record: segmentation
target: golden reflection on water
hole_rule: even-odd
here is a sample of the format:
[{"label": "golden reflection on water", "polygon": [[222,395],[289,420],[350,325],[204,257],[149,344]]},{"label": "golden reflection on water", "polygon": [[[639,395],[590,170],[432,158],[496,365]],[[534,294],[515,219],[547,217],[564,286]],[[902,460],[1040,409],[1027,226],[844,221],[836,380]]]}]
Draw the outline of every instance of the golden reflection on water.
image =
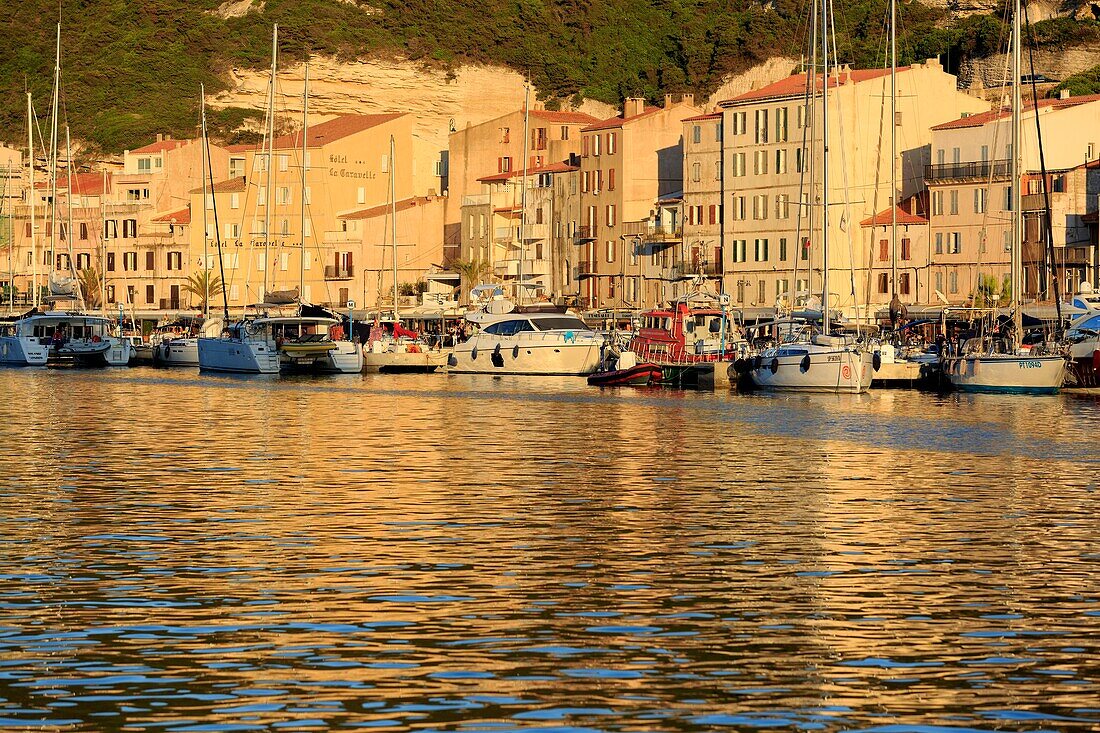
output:
[{"label": "golden reflection on water", "polygon": [[263,727],[504,730],[542,725],[575,730],[701,729],[720,726],[855,729],[886,725],[1008,729],[1091,729],[1099,725],[1096,446],[1097,403],[1065,397],[1032,399],[883,392],[860,396],[789,397],[587,388],[582,381],[374,376],[325,379],[232,379],[136,368],[128,371],[0,371],[5,448],[0,456],[0,729],[35,723],[77,730],[233,730]]}]

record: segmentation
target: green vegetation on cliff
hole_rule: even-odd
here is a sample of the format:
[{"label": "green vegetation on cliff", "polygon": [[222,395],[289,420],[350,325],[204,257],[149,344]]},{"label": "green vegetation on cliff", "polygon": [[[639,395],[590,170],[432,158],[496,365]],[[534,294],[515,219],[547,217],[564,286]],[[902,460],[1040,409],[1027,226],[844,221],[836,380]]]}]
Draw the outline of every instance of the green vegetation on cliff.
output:
[{"label": "green vegetation on cliff", "polygon": [[[293,62],[313,52],[349,59],[368,56],[400,56],[434,66],[493,61],[527,73],[549,103],[579,95],[617,104],[625,95],[657,98],[666,91],[692,91],[701,96],[713,91],[727,75],[779,54],[800,55],[805,45],[810,0],[376,0],[268,0],[243,16],[224,19],[215,14],[220,0],[63,0],[63,90],[66,114],[75,134],[110,152],[146,143],[156,131],[188,136],[196,131],[199,84],[212,93],[224,89],[232,67],[264,68],[269,62],[270,24],[279,22],[282,57]],[[34,93],[39,117],[46,117],[52,74],[56,1],[18,0],[0,8],[0,21],[8,46],[0,56],[0,135],[10,140],[23,139],[26,88]],[[951,22],[937,10],[912,2],[904,6],[900,45],[904,62],[940,55],[951,70],[967,59],[998,50],[1005,28],[997,17],[983,15]],[[882,65],[885,45],[885,0],[853,0],[836,7],[840,59],[856,66]],[[232,141],[241,122],[255,112],[227,110],[209,115],[216,138]],[[1066,32],[1080,35],[1081,28],[1062,25],[1043,42],[1062,43]]]}]

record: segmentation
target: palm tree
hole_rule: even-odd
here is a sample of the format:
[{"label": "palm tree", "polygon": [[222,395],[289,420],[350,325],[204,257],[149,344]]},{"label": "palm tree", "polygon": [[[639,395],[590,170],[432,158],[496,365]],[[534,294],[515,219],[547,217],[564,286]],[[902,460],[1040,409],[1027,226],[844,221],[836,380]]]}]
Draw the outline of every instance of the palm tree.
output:
[{"label": "palm tree", "polygon": [[87,308],[91,309],[98,308],[101,304],[101,281],[98,272],[93,268],[82,269],[78,273],[77,282],[81,296]]},{"label": "palm tree", "polygon": [[478,285],[483,283],[486,278],[492,271],[489,263],[478,259],[472,259],[468,260],[455,260],[450,263],[450,268],[460,275],[461,281],[467,291]]},{"label": "palm tree", "polygon": [[189,276],[187,282],[183,287],[184,291],[190,294],[198,303],[197,307],[201,310],[205,310],[208,305],[208,298],[218,293],[222,288],[222,282],[220,276],[215,274],[210,270],[201,270]]}]

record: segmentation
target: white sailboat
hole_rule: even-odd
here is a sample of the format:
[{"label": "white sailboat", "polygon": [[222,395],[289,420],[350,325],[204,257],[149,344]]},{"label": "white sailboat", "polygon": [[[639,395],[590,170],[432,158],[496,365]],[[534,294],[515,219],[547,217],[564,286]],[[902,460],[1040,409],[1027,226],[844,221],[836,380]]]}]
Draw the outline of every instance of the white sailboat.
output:
[{"label": "white sailboat", "polygon": [[1022,272],[1022,201],[1021,128],[1022,106],[1020,85],[1021,71],[1021,0],[1015,0],[1013,14],[1012,53],[1011,184],[1011,292],[1012,328],[1007,337],[984,336],[972,339],[962,346],[962,354],[944,359],[943,370],[954,387],[962,391],[1031,394],[1047,394],[1059,392],[1066,376],[1066,360],[1063,355],[1026,352],[1021,348],[1022,322],[1021,304]]},{"label": "white sailboat", "polygon": [[[791,340],[763,350],[754,360],[750,374],[755,386],[766,390],[847,393],[860,393],[869,389],[873,372],[873,354],[850,336],[831,334],[832,319],[830,301],[829,272],[829,211],[830,199],[828,170],[829,130],[829,48],[830,28],[827,2],[821,1],[822,101],[822,249],[823,257],[822,280],[822,331],[807,338],[800,332]],[[816,85],[816,68],[810,76]]]}]

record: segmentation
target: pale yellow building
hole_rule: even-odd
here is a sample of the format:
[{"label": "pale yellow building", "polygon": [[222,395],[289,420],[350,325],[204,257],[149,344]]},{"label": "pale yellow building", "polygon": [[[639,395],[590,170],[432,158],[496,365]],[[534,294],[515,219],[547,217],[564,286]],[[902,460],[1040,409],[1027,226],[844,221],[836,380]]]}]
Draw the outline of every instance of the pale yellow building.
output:
[{"label": "pale yellow building", "polygon": [[[982,281],[1003,285],[1010,274],[1011,242],[1010,174],[1011,170],[1011,110],[1006,107],[949,121],[932,127],[932,159],[925,170],[930,199],[930,221],[933,252],[932,285],[954,304],[970,301]],[[1100,95],[1040,100],[1038,111],[1047,170],[1066,171],[1096,158],[1100,150]],[[1022,170],[1036,172],[1025,178],[1024,212],[1043,208],[1038,199],[1027,195],[1040,193],[1038,141],[1035,124],[1035,108],[1028,102],[1021,119],[1022,148],[1020,152]],[[1024,295],[1034,297],[1042,289],[1036,247],[1024,254],[1031,264],[1024,268]],[[1066,241],[1064,232],[1061,240],[1062,254],[1074,260],[1073,277],[1085,276],[1091,252],[1073,252],[1075,241]],[[1063,283],[1075,291],[1081,281]],[[1037,241],[1037,231],[1030,240]]]},{"label": "pale yellow building", "polygon": [[[721,103],[723,118],[723,214],[725,289],[740,306],[767,309],[819,292],[822,274],[821,205],[825,200],[821,186],[822,77],[812,80],[813,109],[807,110],[808,77],[804,72]],[[872,256],[872,243],[858,223],[923,188],[924,167],[929,160],[930,129],[936,124],[988,109],[988,103],[957,90],[956,80],[934,59],[897,70],[897,118],[889,120],[890,88],[889,70],[837,68],[829,75],[829,178],[830,304],[856,316],[880,300],[867,283],[882,270]],[[896,135],[898,158],[891,161],[891,134]],[[895,166],[897,192],[890,192],[891,165]],[[914,291],[909,302],[926,301],[926,294]]]},{"label": "pale yellow building", "polygon": [[700,114],[690,94],[677,98],[666,94],[664,107],[647,106],[642,98],[625,99],[623,113],[583,129],[580,174],[581,219],[575,240],[580,251],[576,277],[581,281],[580,302],[589,308],[608,307],[640,308],[658,304],[659,288],[646,288],[639,244],[643,234],[652,227],[663,243],[672,245],[683,240],[680,220],[656,221],[658,214],[655,202],[680,199],[683,192],[683,119]]}]

